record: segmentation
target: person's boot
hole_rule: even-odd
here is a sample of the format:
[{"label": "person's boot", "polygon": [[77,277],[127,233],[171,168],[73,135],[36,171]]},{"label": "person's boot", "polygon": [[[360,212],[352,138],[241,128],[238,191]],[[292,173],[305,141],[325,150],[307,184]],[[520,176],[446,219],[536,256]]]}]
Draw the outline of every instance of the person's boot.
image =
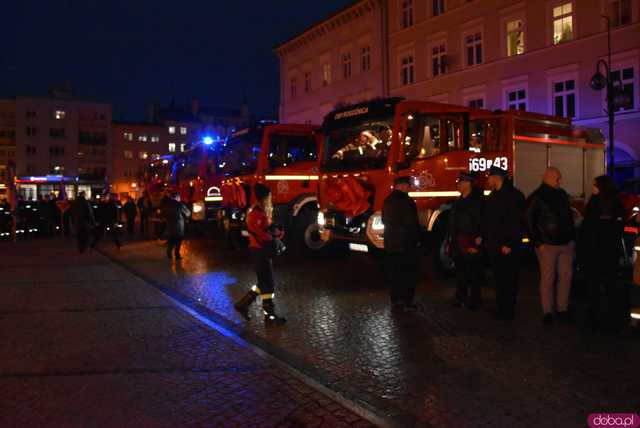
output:
[{"label": "person's boot", "polygon": [[246,319],[248,322],[251,318],[248,312],[250,306],[256,299],[258,295],[254,290],[249,290],[241,299],[234,304],[234,308],[240,313],[242,317]]},{"label": "person's boot", "polygon": [[278,316],[275,312],[275,306],[271,300],[266,300],[268,301],[263,301],[263,305],[264,321],[266,325],[280,325],[286,323],[286,318]]}]

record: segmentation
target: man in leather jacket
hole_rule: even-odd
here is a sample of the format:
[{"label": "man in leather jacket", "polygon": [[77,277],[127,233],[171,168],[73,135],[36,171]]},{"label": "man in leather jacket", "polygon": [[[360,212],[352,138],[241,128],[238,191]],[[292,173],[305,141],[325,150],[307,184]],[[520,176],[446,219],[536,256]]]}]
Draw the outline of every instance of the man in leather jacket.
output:
[{"label": "man in leather jacket", "polygon": [[543,313],[543,323],[548,324],[553,321],[554,299],[554,284],[557,276],[558,280],[555,299],[555,309],[559,320],[568,321],[568,303],[573,271],[573,262],[575,242],[575,233],[572,213],[568,194],[560,187],[562,176],[558,168],[550,167],[545,171],[542,185],[530,195],[528,203],[527,222],[530,239],[535,246],[540,268],[540,291]]}]

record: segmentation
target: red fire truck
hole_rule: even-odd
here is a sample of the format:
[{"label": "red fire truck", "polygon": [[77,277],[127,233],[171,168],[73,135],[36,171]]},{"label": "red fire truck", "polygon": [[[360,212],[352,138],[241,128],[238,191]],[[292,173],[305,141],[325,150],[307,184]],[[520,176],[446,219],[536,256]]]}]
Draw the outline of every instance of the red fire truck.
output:
[{"label": "red fire truck", "polygon": [[576,207],[581,207],[590,194],[592,180],[605,171],[605,150],[600,131],[572,127],[570,120],[520,111],[491,112],[446,104],[410,101],[395,98],[376,100],[335,110],[327,116],[323,125],[324,143],[320,175],[318,225],[324,240],[344,240],[353,251],[366,251],[384,248],[384,225],[381,219],[381,207],[391,190],[395,176],[412,176],[412,190],[410,194],[418,205],[420,221],[426,236],[434,238],[438,249],[435,253],[437,266],[445,270],[453,268],[445,247],[448,216],[452,201],[458,196],[455,181],[460,171],[485,172],[493,165],[506,169],[513,177],[515,185],[528,195],[540,184],[543,170],[551,164],[564,171],[563,185],[573,198]]},{"label": "red fire truck", "polygon": [[235,235],[247,236],[244,222],[247,210],[254,201],[252,188],[255,183],[261,183],[271,188],[274,208],[274,220],[285,227],[289,239],[312,248],[319,240],[314,240],[309,228],[318,228],[316,223],[318,208],[317,198],[318,158],[321,137],[317,127],[310,125],[262,123],[236,132],[227,140],[220,156],[219,170],[224,176],[221,188],[225,230]]}]

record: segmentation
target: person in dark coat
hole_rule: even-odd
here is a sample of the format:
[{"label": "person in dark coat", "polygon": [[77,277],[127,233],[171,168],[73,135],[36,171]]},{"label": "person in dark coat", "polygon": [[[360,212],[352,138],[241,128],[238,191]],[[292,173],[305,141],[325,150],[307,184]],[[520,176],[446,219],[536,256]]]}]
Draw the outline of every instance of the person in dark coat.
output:
[{"label": "person in dark coat", "polygon": [[562,175],[557,168],[550,167],[545,170],[542,185],[531,194],[528,201],[527,222],[529,237],[536,249],[540,271],[540,291],[543,314],[543,323],[548,324],[553,321],[554,305],[557,318],[562,321],[567,321],[569,317],[568,308],[573,271],[573,265],[575,245],[575,234],[573,217],[568,194],[560,187]]},{"label": "person in dark coat", "polygon": [[148,193],[145,191],[142,196],[138,199],[137,203],[137,207],[139,212],[140,218],[140,233],[144,238],[148,225],[148,220],[150,216],[152,211],[152,207],[150,199]]},{"label": "person in dark coat", "polygon": [[61,230],[61,213],[58,207],[57,202],[57,198],[52,193],[48,203],[48,213],[52,226],[52,234],[57,234],[58,231]]},{"label": "person in dark coat", "polygon": [[135,221],[137,213],[137,209],[132,197],[127,197],[127,201],[124,205],[123,209],[125,216],[127,224],[127,231],[129,236],[133,236],[134,234]]},{"label": "person in dark coat", "polygon": [[384,243],[386,258],[387,281],[391,291],[391,302],[393,307],[411,311],[416,309],[414,298],[418,272],[418,258],[417,249],[420,233],[420,229],[417,212],[417,206],[408,193],[410,189],[410,177],[403,176],[396,179],[394,185],[394,189],[384,201],[382,212],[382,221],[384,225]]},{"label": "person in dark coat", "polygon": [[461,195],[455,202],[452,209],[449,226],[450,250],[456,264],[457,286],[454,305],[460,307],[466,306],[470,311],[479,308],[481,297],[480,283],[482,276],[482,264],[480,248],[482,243],[484,220],[484,204],[482,191],[475,186],[475,176],[470,173],[462,172],[457,179],[457,188]]},{"label": "person in dark coat", "polygon": [[515,188],[509,179],[507,171],[494,166],[489,169],[488,183],[491,191],[485,202],[485,231],[484,244],[489,256],[493,273],[496,283],[496,302],[497,306],[496,317],[501,320],[513,320],[515,316],[515,311],[518,288],[518,278],[520,259],[519,251],[522,239],[525,205],[525,198],[521,191]]},{"label": "person in dark coat", "polygon": [[181,259],[180,250],[185,231],[186,221],[190,218],[191,214],[190,210],[180,200],[180,194],[174,193],[162,203],[162,214],[166,223],[166,231],[168,239],[167,244],[167,257],[171,259],[173,250],[176,261]]},{"label": "person in dark coat", "polygon": [[98,224],[95,230],[94,239],[92,247],[96,246],[105,233],[109,235],[118,249],[122,246],[121,245],[118,234],[118,207],[116,202],[112,196],[107,192],[102,199],[99,204],[97,219]]},{"label": "person in dark coat", "polygon": [[623,326],[629,317],[628,302],[620,300],[625,300],[624,284],[618,279],[618,265],[619,259],[623,252],[622,241],[626,211],[619,197],[618,191],[612,178],[608,176],[599,176],[594,180],[592,195],[587,205],[578,243],[579,255],[586,274],[589,292],[589,316],[588,320],[591,327],[602,327],[606,330],[614,330]]},{"label": "person in dark coat", "polygon": [[86,200],[84,191],[80,191],[76,199],[72,202],[70,210],[70,215],[73,226],[75,230],[78,247],[80,253],[83,253],[86,249],[89,243],[89,239],[91,234],[91,230],[95,227],[96,223],[93,210],[90,203]]}]

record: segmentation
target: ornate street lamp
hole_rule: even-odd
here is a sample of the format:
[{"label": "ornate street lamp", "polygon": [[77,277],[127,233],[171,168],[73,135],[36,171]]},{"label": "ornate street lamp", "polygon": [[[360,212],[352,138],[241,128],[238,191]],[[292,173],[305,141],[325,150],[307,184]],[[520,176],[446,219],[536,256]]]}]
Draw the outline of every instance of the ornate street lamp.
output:
[{"label": "ornate street lamp", "polygon": [[[614,177],[615,166],[614,153],[614,134],[615,136],[614,126],[615,120],[613,83],[611,78],[610,61],[611,52],[609,48],[609,61],[598,60],[596,64],[596,71],[591,80],[590,84],[592,89],[599,91],[606,88],[606,97],[607,105],[606,110],[608,115],[609,135],[609,153],[608,172],[611,177]],[[604,76],[600,71],[602,65],[606,71]]]}]

